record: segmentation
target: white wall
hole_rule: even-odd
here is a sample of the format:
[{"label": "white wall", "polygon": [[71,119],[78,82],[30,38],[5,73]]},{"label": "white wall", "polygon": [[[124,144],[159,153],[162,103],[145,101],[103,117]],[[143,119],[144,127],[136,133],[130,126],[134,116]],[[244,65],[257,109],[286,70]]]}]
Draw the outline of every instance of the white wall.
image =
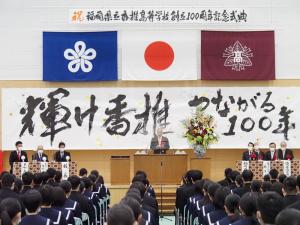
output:
[{"label": "white wall", "polygon": [[[300,0],[246,0],[242,1],[238,0],[187,0],[183,1],[175,0],[109,0],[102,1],[82,0],[73,1],[61,0],[0,0],[0,41],[1,45],[0,64],[0,80],[42,80],[42,31],[86,31],[109,30],[116,30],[121,31],[127,29],[200,29],[237,30],[255,30],[274,29],[276,41],[276,75],[278,79],[300,79],[300,64],[297,59],[300,54],[300,50],[298,42],[300,31],[299,20],[300,22]],[[237,8],[244,8],[249,10],[249,23],[243,24],[210,24],[202,25],[198,24],[180,25],[169,25],[165,24],[159,25],[105,25],[93,24],[89,25],[71,24],[68,21],[69,9],[74,8],[84,8],[117,7],[139,6],[151,6],[155,7],[166,6],[197,7],[209,7],[216,8],[220,7]],[[250,19],[255,17],[255,21]]]}]

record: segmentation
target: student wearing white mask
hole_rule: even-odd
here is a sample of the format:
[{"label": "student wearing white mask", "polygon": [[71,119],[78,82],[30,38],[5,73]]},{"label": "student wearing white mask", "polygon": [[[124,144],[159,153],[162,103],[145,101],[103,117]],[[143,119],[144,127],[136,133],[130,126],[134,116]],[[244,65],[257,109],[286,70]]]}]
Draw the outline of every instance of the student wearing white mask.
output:
[{"label": "student wearing white mask", "polygon": [[284,141],[283,140],[280,144],[280,150],[279,148],[278,153],[279,159],[284,160],[293,160],[294,158],[293,151],[291,149],[287,149],[287,143]]},{"label": "student wearing white mask", "polygon": [[24,150],[23,152],[23,143],[21,141],[17,141],[15,144],[16,150],[12,151],[10,154],[9,161],[11,168],[10,172],[12,173],[13,171],[13,163],[16,162],[28,162],[28,159],[27,154]]},{"label": "student wearing white mask", "polygon": [[270,161],[278,160],[279,159],[278,156],[278,151],[276,149],[276,144],[273,142],[269,144],[269,151],[266,152],[265,156],[265,160]]},{"label": "student wearing white mask", "polygon": [[32,155],[32,160],[34,160],[38,162],[48,162],[48,157],[44,152],[43,146],[41,145],[40,144],[37,148],[37,152],[36,153]]},{"label": "student wearing white mask", "polygon": [[65,151],[65,144],[64,142],[60,142],[59,145],[59,151],[56,152],[54,158],[55,161],[60,162],[64,162],[71,161],[71,159],[70,152]]},{"label": "student wearing white mask", "polygon": [[244,151],[243,153],[242,160],[245,161],[257,160],[258,159],[258,155],[256,151],[254,149],[254,144],[251,142],[249,142],[248,145],[248,150]]}]

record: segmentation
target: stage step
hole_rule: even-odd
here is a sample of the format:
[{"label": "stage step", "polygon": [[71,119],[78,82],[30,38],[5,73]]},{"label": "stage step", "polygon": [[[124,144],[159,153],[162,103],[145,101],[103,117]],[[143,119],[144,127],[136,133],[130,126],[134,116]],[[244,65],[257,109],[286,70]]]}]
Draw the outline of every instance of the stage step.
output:
[{"label": "stage step", "polygon": [[[176,199],[176,189],[172,190],[168,190],[165,192],[163,191],[161,196],[160,190],[156,189],[157,190],[156,194],[156,198],[158,202],[160,213],[161,211],[165,216],[166,215],[172,215],[174,211]],[[162,199],[162,207],[161,207],[161,197]],[[162,211],[161,210],[161,208],[162,208]]]}]

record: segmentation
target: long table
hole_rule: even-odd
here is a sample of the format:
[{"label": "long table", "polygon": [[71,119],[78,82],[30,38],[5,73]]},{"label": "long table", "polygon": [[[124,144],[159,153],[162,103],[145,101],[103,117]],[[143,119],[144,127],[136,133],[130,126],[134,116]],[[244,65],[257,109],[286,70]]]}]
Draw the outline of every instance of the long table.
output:
[{"label": "long table", "polygon": [[[264,162],[262,161],[250,161],[249,164],[249,168],[254,174],[254,179],[261,179],[263,178],[265,169],[264,168]],[[284,165],[285,161],[281,160],[277,160],[279,161],[270,161],[270,169],[274,169],[278,170],[279,174],[281,174],[285,173],[284,169]],[[291,163],[290,168],[291,175],[292,175],[296,176],[300,174],[300,161],[298,160],[293,160],[289,162]],[[242,172],[242,167],[243,161],[239,160],[237,161],[236,162],[236,167],[238,171]]]},{"label": "long table", "polygon": [[[63,164],[59,162],[48,162],[47,164],[47,168],[42,168],[43,164],[38,162],[28,162],[28,171],[32,172],[33,173],[37,173],[42,171],[48,168],[53,168],[59,171],[62,171],[62,168]],[[15,162],[13,165],[13,174],[20,178],[22,175],[22,170],[24,171],[24,168],[22,169],[22,166],[24,166],[24,163],[19,162]],[[68,175],[77,175],[77,162],[69,162],[68,165]],[[27,168],[27,165],[26,166]]]}]

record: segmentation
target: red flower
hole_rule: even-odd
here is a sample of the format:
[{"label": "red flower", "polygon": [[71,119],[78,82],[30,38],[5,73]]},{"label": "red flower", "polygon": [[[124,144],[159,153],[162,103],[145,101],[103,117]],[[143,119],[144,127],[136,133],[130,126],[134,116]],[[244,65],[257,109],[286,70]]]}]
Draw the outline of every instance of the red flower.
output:
[{"label": "red flower", "polygon": [[256,154],[252,153],[250,157],[251,157],[252,161],[254,159],[255,161],[256,157]]},{"label": "red flower", "polygon": [[289,153],[286,157],[287,160],[291,160],[291,155]]}]

